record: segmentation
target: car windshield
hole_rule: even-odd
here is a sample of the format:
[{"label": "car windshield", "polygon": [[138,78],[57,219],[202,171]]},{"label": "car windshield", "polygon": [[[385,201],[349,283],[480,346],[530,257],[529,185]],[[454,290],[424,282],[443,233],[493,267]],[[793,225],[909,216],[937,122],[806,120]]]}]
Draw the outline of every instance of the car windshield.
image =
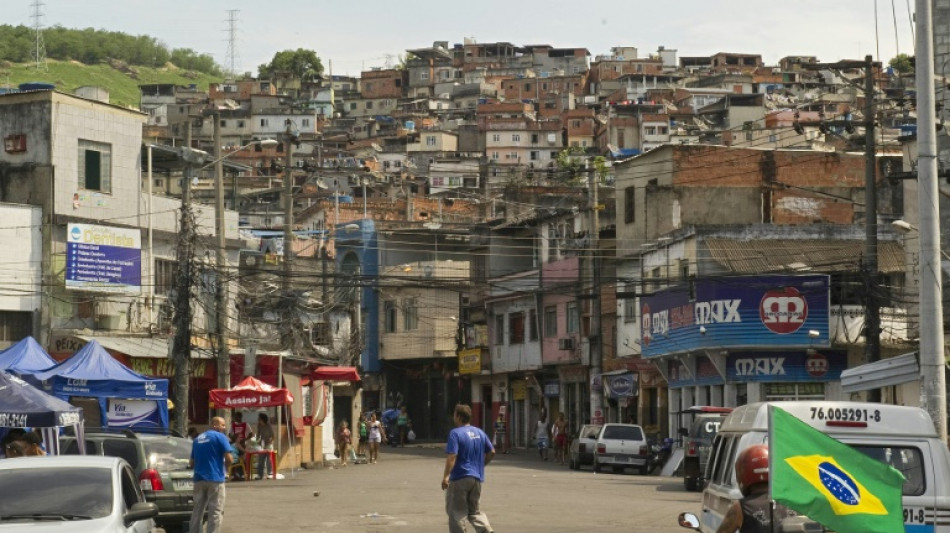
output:
[{"label": "car windshield", "polygon": [[144,440],[144,447],[150,468],[166,472],[187,470],[191,454],[192,442],[186,439],[174,437],[162,437]]},{"label": "car windshield", "polygon": [[635,426],[609,425],[604,428],[603,439],[624,440],[643,440],[643,434],[640,427]]},{"label": "car windshield", "polygon": [[34,516],[38,519],[46,519],[60,517],[71,519],[92,518],[101,518],[111,515],[113,498],[112,472],[109,468],[71,467],[56,468],[7,469],[0,474],[0,521],[18,517]]}]

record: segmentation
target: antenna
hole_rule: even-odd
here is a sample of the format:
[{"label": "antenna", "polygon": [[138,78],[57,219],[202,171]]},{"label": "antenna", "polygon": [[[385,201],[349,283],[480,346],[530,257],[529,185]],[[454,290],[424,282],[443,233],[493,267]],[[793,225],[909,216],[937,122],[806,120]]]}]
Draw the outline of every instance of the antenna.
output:
[{"label": "antenna", "polygon": [[31,18],[33,21],[33,27],[35,36],[34,65],[37,70],[48,71],[46,60],[46,52],[42,32],[42,18],[43,14],[41,8],[44,4],[37,0],[33,0],[31,7]]},{"label": "antenna", "polygon": [[228,18],[228,30],[227,28],[228,35],[227,40],[228,44],[225,62],[228,67],[229,78],[235,79],[235,65],[237,58],[236,44],[237,36],[237,14],[241,11],[237,10],[227,10]]}]

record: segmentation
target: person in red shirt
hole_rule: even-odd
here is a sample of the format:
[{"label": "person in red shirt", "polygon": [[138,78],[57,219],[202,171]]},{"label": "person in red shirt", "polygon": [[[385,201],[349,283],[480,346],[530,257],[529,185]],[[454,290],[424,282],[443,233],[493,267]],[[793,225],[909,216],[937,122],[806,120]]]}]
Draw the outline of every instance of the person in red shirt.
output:
[{"label": "person in red shirt", "polygon": [[230,433],[234,435],[236,442],[241,444],[242,446],[249,435],[249,425],[243,421],[243,414],[240,412],[234,412]]}]

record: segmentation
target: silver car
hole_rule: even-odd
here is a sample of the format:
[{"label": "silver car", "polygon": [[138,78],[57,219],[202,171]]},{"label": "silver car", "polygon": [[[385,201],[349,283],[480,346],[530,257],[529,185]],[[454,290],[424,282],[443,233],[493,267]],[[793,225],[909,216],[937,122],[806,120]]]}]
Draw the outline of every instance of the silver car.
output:
[{"label": "silver car", "polygon": [[582,426],[579,432],[571,442],[569,453],[569,467],[575,470],[579,470],[582,465],[592,465],[593,461],[596,442],[599,433],[602,426],[598,424],[587,424]]},{"label": "silver car", "polygon": [[130,466],[122,458],[86,456],[52,456],[48,457],[29,457],[0,460],[0,526],[0,532],[15,531],[70,533],[74,532],[93,533],[119,532],[148,533],[154,529],[153,517],[158,513],[157,505],[146,501]]}]

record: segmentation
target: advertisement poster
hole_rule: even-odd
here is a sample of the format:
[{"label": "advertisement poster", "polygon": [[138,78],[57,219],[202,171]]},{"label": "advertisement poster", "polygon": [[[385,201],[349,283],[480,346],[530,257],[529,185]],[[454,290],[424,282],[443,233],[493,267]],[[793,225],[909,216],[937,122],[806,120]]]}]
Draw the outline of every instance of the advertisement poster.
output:
[{"label": "advertisement poster", "polygon": [[66,250],[65,283],[67,288],[87,291],[128,294],[141,294],[141,230],[71,223],[67,225]]},{"label": "advertisement poster", "polygon": [[829,317],[830,309],[829,277],[825,275],[769,275],[765,276],[742,276],[700,279],[690,284],[668,288],[641,299],[641,342],[644,358],[707,349],[730,349],[740,347],[806,347],[813,348],[829,346]]},{"label": "advertisement poster", "polygon": [[108,398],[108,427],[163,427],[157,402],[156,400],[137,400]]}]

